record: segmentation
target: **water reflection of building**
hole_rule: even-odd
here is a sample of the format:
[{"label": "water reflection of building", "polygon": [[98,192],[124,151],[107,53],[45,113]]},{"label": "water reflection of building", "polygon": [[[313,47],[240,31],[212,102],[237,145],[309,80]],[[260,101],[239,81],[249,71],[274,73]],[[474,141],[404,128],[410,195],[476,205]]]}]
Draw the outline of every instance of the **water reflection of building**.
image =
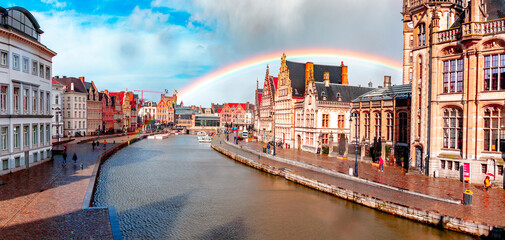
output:
[{"label": "water reflection of building", "polygon": [[454,0],[437,1],[419,0],[403,0],[404,40],[404,66],[403,83],[412,83],[412,104],[410,145],[413,165],[423,170],[425,174],[434,175],[436,170],[443,177],[459,178],[464,165],[468,164],[471,182],[481,182],[487,173],[493,173],[499,183],[503,178],[503,159],[505,155],[505,104],[503,94],[505,90],[505,32],[503,14],[505,7],[503,1],[487,0],[458,1]]}]

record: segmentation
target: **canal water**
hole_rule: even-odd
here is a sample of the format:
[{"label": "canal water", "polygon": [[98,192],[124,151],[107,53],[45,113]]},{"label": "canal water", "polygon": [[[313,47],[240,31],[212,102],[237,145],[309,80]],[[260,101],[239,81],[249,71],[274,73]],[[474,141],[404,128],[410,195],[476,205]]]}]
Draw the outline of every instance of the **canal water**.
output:
[{"label": "canal water", "polygon": [[196,136],[174,136],[163,140],[142,140],[122,150],[105,162],[102,166],[94,200],[94,206],[112,206],[116,208],[123,237],[127,239],[418,239],[422,240],[437,239],[472,239],[469,236],[432,227],[390,215],[337,198],[296,184],[279,177],[273,176],[238,163],[212,150],[208,144],[199,144]]}]

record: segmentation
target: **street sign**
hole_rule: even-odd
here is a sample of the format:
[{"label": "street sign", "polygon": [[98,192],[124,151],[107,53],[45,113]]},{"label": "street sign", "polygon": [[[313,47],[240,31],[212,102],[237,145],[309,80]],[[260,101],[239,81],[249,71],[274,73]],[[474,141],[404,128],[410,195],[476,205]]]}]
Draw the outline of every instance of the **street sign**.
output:
[{"label": "street sign", "polygon": [[463,170],[464,174],[464,178],[465,182],[469,182],[470,180],[470,164],[468,163],[464,163],[464,167]]}]

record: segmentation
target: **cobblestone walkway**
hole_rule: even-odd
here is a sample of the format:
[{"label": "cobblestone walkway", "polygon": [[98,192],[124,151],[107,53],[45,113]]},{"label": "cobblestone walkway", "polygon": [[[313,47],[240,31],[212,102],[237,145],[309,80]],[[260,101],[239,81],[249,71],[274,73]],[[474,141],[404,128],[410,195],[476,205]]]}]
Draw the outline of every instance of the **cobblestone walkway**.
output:
[{"label": "cobblestone walkway", "polygon": [[[77,139],[67,144],[68,150],[67,164],[62,167],[62,155],[56,155],[54,161],[49,161],[22,171],[0,176],[0,181],[6,184],[0,186],[0,239],[112,239],[112,233],[107,209],[82,209],[83,200],[98,156],[104,152],[103,146],[100,150],[92,150],[91,143],[75,144],[82,139]],[[127,135],[107,140],[107,149],[111,148],[117,144],[128,140]],[[77,167],[73,166],[72,157],[75,152],[78,156]],[[78,166],[83,163],[83,170]]]},{"label": "cobblestone walkway", "polygon": [[[379,172],[377,165],[365,162],[359,162],[358,169],[360,178],[415,192],[426,194],[437,197],[462,200],[465,188],[474,191],[472,205],[468,206],[460,204],[453,204],[420,197],[409,194],[378,187],[374,187],[366,184],[341,178],[276,161],[271,158],[260,157],[242,149],[248,149],[261,152],[264,144],[252,142],[239,142],[239,148],[226,144],[222,138],[220,142],[213,142],[228,150],[257,161],[279,168],[288,168],[303,176],[340,187],[402,205],[422,210],[434,211],[441,214],[460,218],[478,223],[484,223],[496,226],[505,226],[505,193],[503,189],[495,188],[486,193],[481,186],[470,184],[464,184],[456,180],[441,178],[434,178],[421,175],[408,175],[399,167],[385,166],[384,172]],[[354,168],[354,159],[350,160],[311,153],[298,150],[277,148],[277,156],[302,162],[343,173],[348,174],[350,168]]]}]

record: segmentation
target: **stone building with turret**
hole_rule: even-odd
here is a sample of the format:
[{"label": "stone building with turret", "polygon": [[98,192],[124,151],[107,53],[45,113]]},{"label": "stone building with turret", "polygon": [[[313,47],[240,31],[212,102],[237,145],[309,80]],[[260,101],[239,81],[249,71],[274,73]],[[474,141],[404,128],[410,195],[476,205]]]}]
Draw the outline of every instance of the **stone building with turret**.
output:
[{"label": "stone building with turret", "polygon": [[438,174],[443,177],[460,178],[460,171],[464,171],[465,177],[471,182],[481,182],[487,174],[492,173],[498,182],[503,181],[503,169],[505,153],[505,99],[503,95],[505,91],[505,37],[504,2],[495,0],[473,0],[469,1],[457,0],[403,0],[404,42],[403,84],[412,84],[412,103],[410,144],[412,160],[411,165],[419,168],[426,174],[432,176]]}]

